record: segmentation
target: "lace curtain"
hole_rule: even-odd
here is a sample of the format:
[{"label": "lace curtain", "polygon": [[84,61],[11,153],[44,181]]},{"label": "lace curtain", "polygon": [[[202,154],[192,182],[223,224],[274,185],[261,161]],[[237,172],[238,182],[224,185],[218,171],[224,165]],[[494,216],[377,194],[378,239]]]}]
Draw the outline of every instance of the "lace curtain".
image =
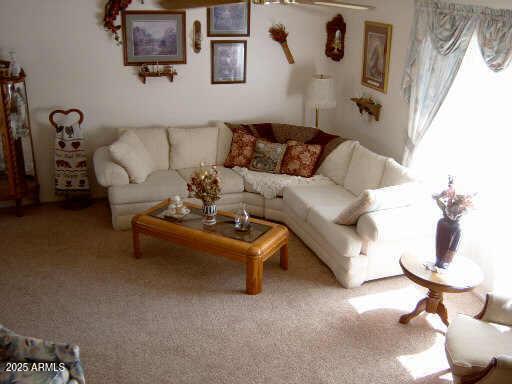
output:
[{"label": "lace curtain", "polygon": [[483,7],[457,4],[433,0],[417,0],[410,49],[402,85],[402,91],[410,107],[409,115],[408,134],[403,160],[404,164],[410,165],[415,150],[429,128],[454,81],[473,35],[477,32],[481,54],[488,67],[495,72],[505,70],[512,60],[512,10],[500,10]]}]

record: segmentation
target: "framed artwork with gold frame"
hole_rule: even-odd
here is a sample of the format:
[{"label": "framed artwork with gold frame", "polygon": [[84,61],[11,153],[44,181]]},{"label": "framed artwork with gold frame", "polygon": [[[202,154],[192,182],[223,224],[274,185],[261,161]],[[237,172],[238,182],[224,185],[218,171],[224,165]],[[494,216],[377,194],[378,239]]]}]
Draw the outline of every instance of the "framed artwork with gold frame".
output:
[{"label": "framed artwork with gold frame", "polygon": [[186,11],[154,11],[122,11],[123,44],[124,48],[124,66],[137,66],[143,64],[186,64]]},{"label": "framed artwork with gold frame", "polygon": [[392,34],[392,25],[382,23],[365,21],[364,42],[363,64],[362,73],[362,84],[366,86],[377,90],[386,94],[388,85]]}]

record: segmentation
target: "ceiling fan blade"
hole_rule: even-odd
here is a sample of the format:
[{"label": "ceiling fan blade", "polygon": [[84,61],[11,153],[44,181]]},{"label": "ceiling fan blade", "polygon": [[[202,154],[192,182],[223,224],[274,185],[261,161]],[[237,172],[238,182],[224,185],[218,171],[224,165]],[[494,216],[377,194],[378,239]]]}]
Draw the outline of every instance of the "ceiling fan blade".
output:
[{"label": "ceiling fan blade", "polygon": [[160,0],[159,4],[162,8],[169,9],[183,9],[205,7],[209,7],[217,5],[230,4],[239,3],[245,1],[235,0]]},{"label": "ceiling fan blade", "polygon": [[372,10],[376,8],[374,6],[358,4],[344,2],[340,2],[333,0],[297,0],[294,2],[301,4],[314,5],[327,6],[332,7],[345,8],[359,10]]}]

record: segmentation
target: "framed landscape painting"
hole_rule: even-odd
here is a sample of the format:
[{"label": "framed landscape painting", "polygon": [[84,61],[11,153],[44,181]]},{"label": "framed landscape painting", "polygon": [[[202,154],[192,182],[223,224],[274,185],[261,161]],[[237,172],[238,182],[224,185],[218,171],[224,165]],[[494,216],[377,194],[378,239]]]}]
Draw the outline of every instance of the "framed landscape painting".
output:
[{"label": "framed landscape painting", "polygon": [[124,65],[159,64],[186,64],[186,43],[185,39],[186,29],[186,18],[185,11],[125,11],[123,14],[123,24]]},{"label": "framed landscape painting", "polygon": [[363,66],[362,77],[362,84],[366,86],[380,91],[386,93],[387,91],[389,72],[392,33],[392,25],[365,21],[364,44]]},{"label": "framed landscape painting", "polygon": [[207,37],[239,37],[250,36],[250,17],[251,1],[247,1],[242,3],[229,4],[225,5],[220,5],[207,8]]},{"label": "framed landscape painting", "polygon": [[246,83],[246,68],[247,42],[244,40],[219,40],[215,41],[211,41],[211,80],[212,84],[221,84]]}]

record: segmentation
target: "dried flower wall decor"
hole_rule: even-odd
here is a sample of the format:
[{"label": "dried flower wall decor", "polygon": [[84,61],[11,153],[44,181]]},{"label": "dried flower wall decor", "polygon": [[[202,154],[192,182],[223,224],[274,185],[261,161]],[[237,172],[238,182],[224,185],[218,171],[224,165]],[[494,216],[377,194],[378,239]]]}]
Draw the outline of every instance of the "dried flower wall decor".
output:
[{"label": "dried flower wall decor", "polygon": [[[132,0],[108,0],[105,6],[104,26],[105,30],[112,33],[117,44],[121,46],[121,39],[118,32],[121,28],[121,25],[115,25],[116,20],[120,13],[123,11],[131,4]],[[144,4],[144,0],[138,0],[143,4]]]},{"label": "dried flower wall decor", "polygon": [[287,41],[288,33],[284,25],[280,23],[272,25],[269,29],[269,32],[272,39],[280,44],[284,52],[289,64],[294,64],[294,58],[288,46]]}]

